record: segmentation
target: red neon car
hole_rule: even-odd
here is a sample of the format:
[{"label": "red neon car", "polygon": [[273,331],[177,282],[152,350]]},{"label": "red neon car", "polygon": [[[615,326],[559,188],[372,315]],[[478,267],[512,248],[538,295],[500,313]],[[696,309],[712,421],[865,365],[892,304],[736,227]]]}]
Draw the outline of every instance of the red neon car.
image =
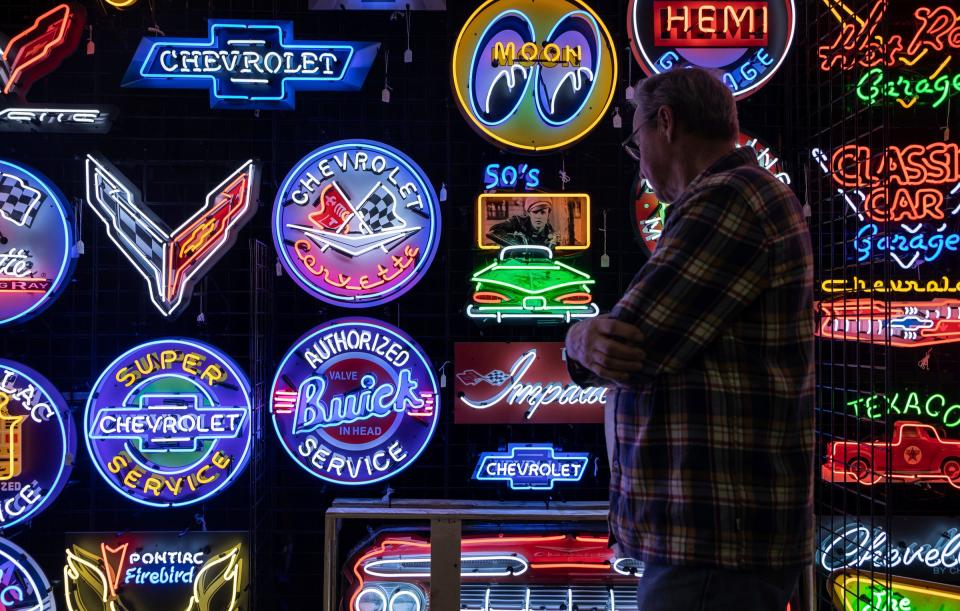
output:
[{"label": "red neon car", "polygon": [[822,479],[835,482],[858,482],[868,486],[889,478],[898,482],[926,481],[950,484],[960,489],[960,440],[947,439],[944,433],[932,425],[911,421],[900,421],[895,423],[891,441],[857,442],[833,442],[828,445],[826,461],[821,470]]},{"label": "red neon car", "polygon": [[[558,611],[575,609],[605,611],[637,611],[636,592],[637,581],[643,571],[642,563],[626,558],[615,558],[604,535],[547,535],[465,536],[462,541],[461,572],[461,611],[526,610]],[[371,544],[357,553],[346,563],[344,572],[350,585],[342,598],[341,611],[424,611],[428,609],[430,573],[430,543],[427,539],[403,535],[394,536],[381,534]]]}]

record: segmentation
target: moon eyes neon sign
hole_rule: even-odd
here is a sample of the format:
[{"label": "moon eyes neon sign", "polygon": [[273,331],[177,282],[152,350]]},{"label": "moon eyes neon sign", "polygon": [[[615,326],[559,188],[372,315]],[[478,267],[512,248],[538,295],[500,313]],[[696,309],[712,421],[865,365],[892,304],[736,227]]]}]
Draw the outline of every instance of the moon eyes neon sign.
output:
[{"label": "moon eyes neon sign", "polygon": [[604,116],[612,100],[617,78],[617,61],[612,37],[597,14],[582,0],[488,0],[470,16],[459,35],[453,51],[453,87],[461,110],[473,128],[499,145],[524,151],[547,151],[572,145],[590,132]]},{"label": "moon eyes neon sign", "polygon": [[793,0],[754,1],[750,0],[631,0],[628,16],[628,29],[634,54],[642,69],[649,75],[687,66],[695,66],[722,71],[722,80],[737,98],[753,94],[773,76],[782,63],[792,44],[795,27],[795,8]]},{"label": "moon eyes neon sign", "polygon": [[437,195],[422,169],[403,153],[382,143],[363,140],[343,140],[317,149],[302,159],[287,176],[277,194],[273,212],[273,238],[282,264],[297,284],[311,295],[328,303],[345,307],[369,307],[389,302],[411,289],[429,268],[438,247],[441,221]]},{"label": "moon eyes neon sign", "polygon": [[205,500],[225,489],[243,469],[249,456],[251,411],[250,386],[246,376],[231,359],[211,346],[193,340],[166,339],[148,342],[127,351],[105,369],[91,391],[84,418],[85,437],[89,453],[98,471],[111,487],[124,496],[145,505],[167,507],[187,505]]},{"label": "moon eyes neon sign", "polygon": [[317,327],[299,339],[282,360],[275,378],[271,395],[271,410],[274,427],[286,451],[296,463],[312,475],[332,483],[354,485],[374,483],[391,477],[410,466],[423,451],[431,439],[438,422],[439,392],[430,361],[419,346],[400,330],[375,320],[363,318],[343,318]]},{"label": "moon eyes neon sign", "polygon": [[32,519],[55,499],[68,480],[76,454],[76,432],[65,400],[47,379],[26,366],[10,361],[0,360],[0,485],[0,531]]}]

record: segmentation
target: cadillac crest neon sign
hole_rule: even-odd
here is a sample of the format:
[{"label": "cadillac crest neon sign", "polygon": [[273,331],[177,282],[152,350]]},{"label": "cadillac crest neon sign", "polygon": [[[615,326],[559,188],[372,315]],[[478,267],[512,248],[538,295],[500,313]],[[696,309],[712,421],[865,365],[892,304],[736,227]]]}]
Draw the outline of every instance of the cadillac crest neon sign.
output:
[{"label": "cadillac crest neon sign", "polygon": [[57,497],[69,478],[76,456],[76,432],[65,400],[47,379],[26,366],[8,360],[0,360],[0,531],[33,519]]},{"label": "cadillac crest neon sign", "polygon": [[452,64],[454,93],[461,111],[473,128],[499,145],[527,152],[548,151],[570,146],[586,136],[605,115],[613,98],[617,80],[617,56],[613,40],[599,16],[582,0],[487,0],[468,18],[455,43]]},{"label": "cadillac crest neon sign", "polygon": [[165,339],[148,342],[127,351],[105,369],[91,391],[84,417],[85,438],[89,453],[100,475],[120,494],[142,504],[158,507],[174,507],[200,502],[224,490],[242,471],[249,457],[251,434],[251,404],[249,380],[231,359],[211,346],[188,339]]},{"label": "cadillac crest neon sign", "polygon": [[476,467],[473,478],[479,481],[507,481],[512,490],[552,490],[556,482],[579,482],[585,474],[590,455],[583,453],[566,453],[557,451],[552,444],[509,444],[507,452],[486,452],[482,453]]},{"label": "cadillac crest neon sign", "polygon": [[42,611],[55,611],[56,607],[50,582],[35,560],[21,548],[9,540],[0,538],[0,588],[0,608],[14,610],[20,609]]},{"label": "cadillac crest neon sign", "polygon": [[109,237],[147,282],[152,303],[165,316],[175,316],[188,306],[195,285],[235,242],[238,232],[252,217],[257,210],[260,172],[258,162],[249,159],[207,194],[204,205],[177,229],[170,229],[145,203],[139,190],[114,166],[102,156],[91,154],[86,158],[86,201],[105,225]]},{"label": "cadillac crest neon sign", "polygon": [[73,211],[60,191],[43,175],[24,165],[0,159],[0,325],[21,321],[36,315],[52,304],[66,286],[73,268],[74,258]]},{"label": "cadillac crest neon sign", "polygon": [[282,265],[298,285],[313,296],[330,304],[353,308],[379,305],[395,299],[411,289],[429,268],[438,247],[441,225],[438,197],[423,170],[403,153],[382,143],[364,140],[343,140],[317,149],[302,159],[288,174],[276,196],[273,213],[273,237]]},{"label": "cadillac crest neon sign", "polygon": [[782,64],[792,45],[796,23],[794,0],[755,1],[751,0],[631,0],[628,12],[628,30],[634,55],[643,70],[649,75],[688,66],[694,66],[721,71],[722,82],[739,98],[749,96],[770,80]]},{"label": "cadillac crest neon sign", "polygon": [[431,439],[439,419],[439,390],[429,359],[415,342],[400,330],[375,320],[363,318],[343,318],[326,323],[305,334],[290,349],[278,368],[271,394],[271,411],[274,427],[284,448],[295,462],[313,476],[335,484],[357,485],[373,483],[392,477],[415,462]]},{"label": "cadillac crest neon sign", "polygon": [[209,19],[207,38],[145,38],[141,43],[121,84],[128,87],[205,89],[209,91],[211,107],[219,109],[294,109],[298,90],[358,90],[362,85],[379,48],[379,43],[294,40],[292,21],[253,21],[222,19]]}]

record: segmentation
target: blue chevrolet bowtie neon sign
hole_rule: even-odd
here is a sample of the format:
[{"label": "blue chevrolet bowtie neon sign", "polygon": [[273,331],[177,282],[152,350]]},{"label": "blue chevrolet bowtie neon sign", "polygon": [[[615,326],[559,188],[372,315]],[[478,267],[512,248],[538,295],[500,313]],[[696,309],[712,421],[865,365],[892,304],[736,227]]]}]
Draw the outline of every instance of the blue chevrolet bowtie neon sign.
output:
[{"label": "blue chevrolet bowtie neon sign", "polygon": [[208,20],[208,38],[169,38],[149,37],[143,39],[121,83],[126,87],[208,89],[212,108],[255,109],[293,109],[298,90],[359,90],[379,49],[379,43],[358,42],[294,41],[292,21],[272,21]]},{"label": "blue chevrolet bowtie neon sign", "polygon": [[508,452],[486,452],[482,453],[473,476],[478,481],[508,481],[512,490],[552,490],[556,482],[561,481],[577,482],[581,480],[585,472],[589,457],[588,453],[568,453],[558,452],[551,444],[508,444]]}]

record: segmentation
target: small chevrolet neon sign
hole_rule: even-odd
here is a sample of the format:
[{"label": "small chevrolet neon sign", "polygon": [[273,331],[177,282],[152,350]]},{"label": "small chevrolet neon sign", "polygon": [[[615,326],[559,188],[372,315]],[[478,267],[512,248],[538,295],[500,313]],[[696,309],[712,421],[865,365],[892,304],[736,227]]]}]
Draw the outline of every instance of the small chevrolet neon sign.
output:
[{"label": "small chevrolet neon sign", "polygon": [[297,90],[358,90],[362,85],[379,48],[379,43],[354,42],[294,41],[292,22],[271,21],[208,20],[208,38],[143,38],[122,82],[126,87],[208,89],[212,108],[257,109],[294,109]]},{"label": "small chevrolet neon sign", "polygon": [[473,477],[480,481],[508,481],[512,490],[552,490],[556,482],[561,481],[577,482],[581,480],[585,472],[589,457],[588,453],[568,453],[558,452],[551,444],[508,444],[508,452],[482,452]]}]

